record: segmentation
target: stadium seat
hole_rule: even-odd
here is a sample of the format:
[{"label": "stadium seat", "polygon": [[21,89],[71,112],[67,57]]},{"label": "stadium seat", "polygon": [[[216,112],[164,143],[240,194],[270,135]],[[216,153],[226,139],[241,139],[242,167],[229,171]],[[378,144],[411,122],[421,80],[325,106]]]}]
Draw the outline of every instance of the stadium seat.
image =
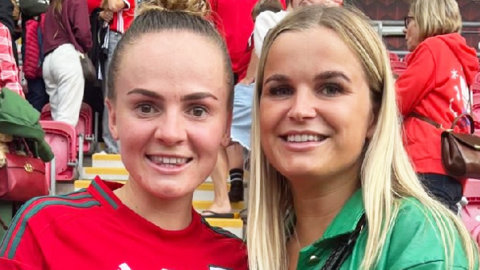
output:
[{"label": "stadium seat", "polygon": [[400,61],[400,59],[398,55],[392,52],[389,52],[389,57],[391,62],[395,61],[399,62],[397,61]]},{"label": "stadium seat", "polygon": [[471,85],[471,89],[474,94],[476,93],[480,93],[480,83],[474,83]]},{"label": "stadium seat", "polygon": [[392,72],[395,74],[399,76],[400,75],[406,70],[407,66],[408,65],[404,62],[396,61],[391,61],[390,64],[391,64]]},{"label": "stadium seat", "polygon": [[473,95],[473,105],[472,114],[474,118],[475,122],[475,133],[476,135],[480,135],[480,92],[474,92]]},{"label": "stadium seat", "polygon": [[409,54],[406,54],[402,60],[402,62],[408,63],[408,61],[411,56],[410,52]]},{"label": "stadium seat", "polygon": [[42,109],[40,117],[40,120],[53,120],[51,114],[51,108],[49,103],[47,103]]},{"label": "stadium seat", "polygon": [[463,207],[462,214],[462,218],[467,228],[470,232],[475,240],[480,244],[480,180],[476,179],[469,179],[465,182],[464,189],[464,196],[468,201],[467,205]]},{"label": "stadium seat", "polygon": [[41,120],[40,123],[46,134],[46,138],[45,139],[52,149],[55,156],[55,177],[57,181],[72,181],[76,176],[76,169],[78,169],[78,177],[81,174],[83,165],[83,153],[84,152],[79,152],[79,156],[77,159],[77,145],[80,140],[81,150],[83,151],[83,137],[79,135],[77,139],[77,133],[74,127],[66,123],[58,121]]},{"label": "stadium seat", "polygon": [[[95,118],[95,133],[92,129],[92,121],[94,121],[91,107],[87,103],[82,103],[79,119],[78,123],[76,127],[77,134],[83,134],[84,138],[84,144],[83,149],[84,153],[93,154],[95,147],[96,143],[97,115]],[[79,150],[79,147],[76,148]]]},{"label": "stadium seat", "polygon": [[[99,115],[95,114],[95,120],[94,124],[95,128],[95,131],[92,130],[92,121],[94,121],[91,107],[87,103],[82,103],[81,109],[78,122],[75,128],[78,135],[82,135],[84,139],[83,152],[86,154],[93,154],[97,140],[97,134],[98,116]],[[46,104],[42,109],[40,120],[53,120],[51,113],[51,109],[50,104]],[[79,150],[79,146],[77,144],[77,151]]]}]

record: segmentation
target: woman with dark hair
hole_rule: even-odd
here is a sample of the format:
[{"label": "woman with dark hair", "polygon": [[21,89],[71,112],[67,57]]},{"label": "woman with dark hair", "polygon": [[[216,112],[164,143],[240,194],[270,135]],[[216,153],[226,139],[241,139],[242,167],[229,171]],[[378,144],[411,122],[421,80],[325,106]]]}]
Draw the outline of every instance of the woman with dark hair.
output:
[{"label": "woman with dark hair", "polygon": [[88,52],[92,45],[92,38],[90,28],[89,17],[87,5],[87,1],[63,0],[53,0],[45,16],[44,23],[44,28],[43,47],[45,56],[43,66],[43,75],[46,87],[46,91],[50,98],[50,103],[53,120],[62,121],[74,126],[77,124],[83,96],[85,82],[80,61],[80,55]]}]

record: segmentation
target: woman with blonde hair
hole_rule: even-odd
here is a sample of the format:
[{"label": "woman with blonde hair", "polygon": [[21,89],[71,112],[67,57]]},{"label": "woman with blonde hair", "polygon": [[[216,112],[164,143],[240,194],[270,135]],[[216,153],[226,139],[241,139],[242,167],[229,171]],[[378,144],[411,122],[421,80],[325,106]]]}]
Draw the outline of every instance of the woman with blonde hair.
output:
[{"label": "woman with blonde hair", "polygon": [[[400,112],[404,119],[404,145],[424,186],[432,195],[455,213],[459,211],[457,205],[462,196],[462,179],[456,179],[448,174],[442,164],[440,139],[442,130],[441,126],[450,128],[457,117],[464,113],[471,113],[471,92],[468,87],[473,83],[478,69],[478,61],[475,49],[468,46],[464,38],[459,34],[462,26],[462,20],[458,5],[455,0],[434,0],[424,1],[416,0],[411,2],[408,15],[405,19],[405,28],[407,48],[411,53],[408,59],[406,71],[397,79],[396,84]],[[458,125],[458,132],[469,133],[469,127]]]},{"label": "woman with blonde hair", "polygon": [[417,177],[403,147],[393,79],[386,48],[363,14],[349,7],[344,8],[313,6],[293,12],[272,29],[265,42],[260,60],[254,104],[254,118],[252,126],[252,154],[247,233],[247,242],[250,270],[359,269],[478,269],[478,249],[459,218],[427,195]]}]

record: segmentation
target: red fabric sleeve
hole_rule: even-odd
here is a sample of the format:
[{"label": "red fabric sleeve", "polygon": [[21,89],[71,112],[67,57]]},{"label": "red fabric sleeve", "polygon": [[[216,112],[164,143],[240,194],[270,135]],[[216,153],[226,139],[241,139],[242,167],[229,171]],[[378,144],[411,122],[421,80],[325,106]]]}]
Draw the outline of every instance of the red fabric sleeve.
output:
[{"label": "red fabric sleeve", "polygon": [[90,15],[95,9],[100,7],[101,3],[101,0],[87,0],[88,7],[88,11]]},{"label": "red fabric sleeve", "polygon": [[435,86],[436,75],[435,62],[432,53],[428,47],[420,45],[411,57],[406,70],[396,81],[396,86],[397,100],[400,112],[402,116],[406,116],[411,113],[418,104]]},{"label": "red fabric sleeve", "polygon": [[42,270],[42,268],[40,267],[33,267],[17,261],[13,260],[9,260],[4,258],[0,258],[0,266],[2,270]]},{"label": "red fabric sleeve", "polygon": [[18,219],[11,224],[8,231],[5,234],[0,247],[0,269],[5,270],[40,270],[44,269],[44,259],[42,250],[38,240],[32,230],[28,222],[24,222],[23,216]]},{"label": "red fabric sleeve", "polygon": [[77,1],[75,8],[69,10],[69,17],[72,24],[72,31],[78,44],[82,47],[82,53],[87,53],[92,47],[93,43],[90,24],[89,18],[88,7],[87,3],[83,1]]}]

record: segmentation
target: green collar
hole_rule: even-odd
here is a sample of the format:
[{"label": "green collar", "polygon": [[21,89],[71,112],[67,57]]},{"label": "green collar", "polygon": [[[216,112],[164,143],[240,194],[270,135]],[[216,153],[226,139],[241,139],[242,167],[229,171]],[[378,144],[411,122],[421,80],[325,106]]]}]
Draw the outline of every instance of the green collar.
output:
[{"label": "green collar", "polygon": [[320,241],[336,237],[341,235],[346,234],[353,232],[356,228],[357,224],[365,211],[363,200],[363,195],[361,188],[355,192],[345,204],[328,227]]}]

